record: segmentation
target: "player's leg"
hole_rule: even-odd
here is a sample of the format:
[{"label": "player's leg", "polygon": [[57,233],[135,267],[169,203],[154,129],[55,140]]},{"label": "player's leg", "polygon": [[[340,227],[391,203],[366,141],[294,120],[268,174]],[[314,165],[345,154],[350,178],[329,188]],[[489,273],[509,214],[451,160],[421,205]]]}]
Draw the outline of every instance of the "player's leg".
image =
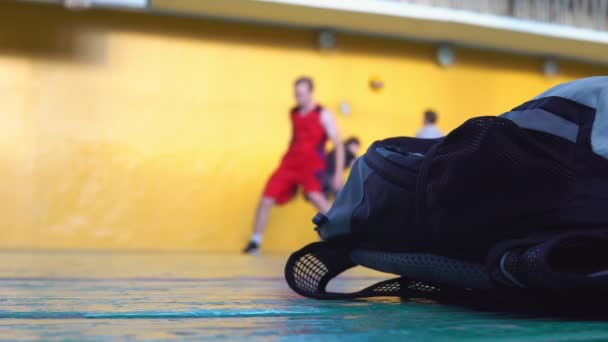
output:
[{"label": "player's leg", "polygon": [[258,252],[262,241],[263,235],[267,225],[271,209],[276,204],[283,204],[289,201],[295,193],[296,185],[289,170],[280,168],[273,173],[267,184],[262,197],[259,202],[255,216],[252,236],[248,244],[243,251],[243,253],[254,254]]},{"label": "player's leg", "polygon": [[271,210],[275,203],[275,199],[270,197],[262,196],[258,204],[255,215],[254,223],[253,234],[248,244],[243,251],[243,253],[254,254],[258,252],[262,241],[263,234],[265,230],[268,220],[269,214]]},{"label": "player's leg", "polygon": [[318,191],[319,192],[308,192],[307,195],[311,203],[315,206],[318,211],[324,214],[326,214],[329,210],[331,206],[331,204],[330,203],[322,192]]},{"label": "player's leg", "polygon": [[275,203],[275,199],[270,197],[262,196],[257,208],[256,213],[254,224],[254,234],[263,234],[267,224],[270,211]]},{"label": "player's leg", "polygon": [[329,201],[323,193],[323,187],[324,171],[318,169],[317,171],[309,173],[303,175],[301,182],[304,189],[305,194],[310,201],[316,208],[320,212],[324,214],[328,211],[331,205]]}]

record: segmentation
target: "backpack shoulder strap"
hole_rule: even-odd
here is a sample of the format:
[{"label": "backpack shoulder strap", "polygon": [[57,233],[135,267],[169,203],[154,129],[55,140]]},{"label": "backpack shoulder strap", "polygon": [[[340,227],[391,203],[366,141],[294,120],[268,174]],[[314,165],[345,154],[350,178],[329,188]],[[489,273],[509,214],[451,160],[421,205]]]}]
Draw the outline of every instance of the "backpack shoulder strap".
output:
[{"label": "backpack shoulder strap", "polygon": [[329,292],[325,289],[330,281],[346,270],[357,265],[350,260],[350,249],[337,243],[323,242],[317,242],[308,245],[291,255],[287,262],[285,269],[285,278],[291,289],[303,296],[318,299],[346,299],[372,297],[431,297],[440,291],[439,287],[423,282],[410,280],[404,277],[400,277],[382,281],[356,292],[345,293]]}]

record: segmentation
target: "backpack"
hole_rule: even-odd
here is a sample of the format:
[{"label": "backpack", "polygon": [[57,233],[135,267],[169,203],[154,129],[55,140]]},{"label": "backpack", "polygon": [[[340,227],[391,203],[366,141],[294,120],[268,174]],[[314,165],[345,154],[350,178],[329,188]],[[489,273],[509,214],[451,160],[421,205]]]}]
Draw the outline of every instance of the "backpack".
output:
[{"label": "backpack", "polygon": [[[355,163],[344,188],[327,214],[317,214],[313,220],[322,241],[311,244],[292,254],[285,267],[285,276],[290,288],[303,296],[320,299],[338,299],[383,296],[417,297],[432,298],[478,294],[500,297],[555,297],[575,293],[595,296],[608,293],[608,77],[593,77],[559,85],[504,114],[470,119],[442,139],[392,138],[375,142]],[[399,276],[353,293],[336,293],[325,290],[329,281],[353,266],[361,266]]]}]

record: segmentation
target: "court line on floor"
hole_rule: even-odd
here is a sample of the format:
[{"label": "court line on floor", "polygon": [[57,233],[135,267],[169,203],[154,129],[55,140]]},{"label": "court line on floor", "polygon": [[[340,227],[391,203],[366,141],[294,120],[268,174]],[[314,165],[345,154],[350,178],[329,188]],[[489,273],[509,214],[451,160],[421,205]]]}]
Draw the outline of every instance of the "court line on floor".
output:
[{"label": "court line on floor", "polygon": [[312,310],[310,308],[299,311],[295,310],[243,310],[243,309],[231,311],[205,310],[166,312],[86,312],[66,311],[62,312],[58,311],[32,311],[28,312],[18,311],[0,311],[0,319],[104,319],[153,319],[216,318],[266,317],[299,316],[322,313],[318,310]]},{"label": "court line on floor", "polygon": [[[174,278],[168,277],[0,277],[0,281],[12,282],[27,281],[35,281],[80,282],[95,282],[99,281],[110,282],[128,281],[159,282],[222,282],[238,280],[239,281],[255,281],[268,282],[283,281],[284,277],[216,277],[178,277]],[[382,277],[371,277],[346,277],[340,278],[346,280],[370,280],[385,279]]]}]

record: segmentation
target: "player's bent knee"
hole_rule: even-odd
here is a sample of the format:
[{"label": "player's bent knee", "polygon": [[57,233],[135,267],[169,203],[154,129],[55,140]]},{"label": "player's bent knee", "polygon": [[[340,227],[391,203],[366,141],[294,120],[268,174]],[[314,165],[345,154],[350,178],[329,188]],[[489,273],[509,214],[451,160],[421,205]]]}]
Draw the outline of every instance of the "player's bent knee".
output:
[{"label": "player's bent knee", "polygon": [[268,197],[262,197],[261,201],[260,202],[260,206],[269,207],[273,206],[275,203],[276,202],[274,198]]}]

